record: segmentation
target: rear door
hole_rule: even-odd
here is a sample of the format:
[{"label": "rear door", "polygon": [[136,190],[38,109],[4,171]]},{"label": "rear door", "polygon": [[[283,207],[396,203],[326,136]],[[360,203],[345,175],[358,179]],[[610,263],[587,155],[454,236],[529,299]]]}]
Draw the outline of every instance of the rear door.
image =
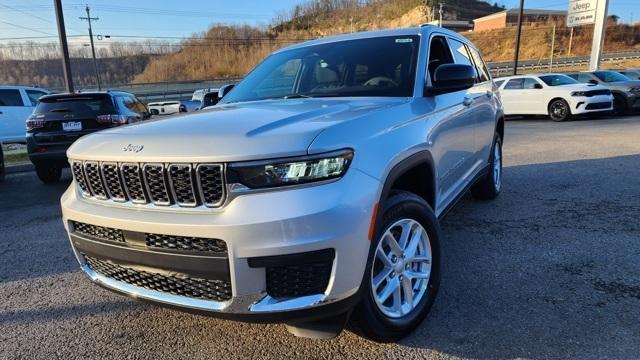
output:
[{"label": "rear door", "polygon": [[524,78],[519,77],[517,78],[506,79],[506,83],[500,92],[501,97],[505,115],[517,115],[526,114],[526,111],[522,105],[522,98],[524,86]]},{"label": "rear door", "polygon": [[25,103],[20,89],[0,89],[0,141],[5,142],[25,142],[25,137],[26,121],[33,110],[31,103]]}]

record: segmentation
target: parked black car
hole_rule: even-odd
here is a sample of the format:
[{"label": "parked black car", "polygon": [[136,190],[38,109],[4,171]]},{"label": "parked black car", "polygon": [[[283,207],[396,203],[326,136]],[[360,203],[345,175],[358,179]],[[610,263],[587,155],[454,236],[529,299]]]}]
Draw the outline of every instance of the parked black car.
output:
[{"label": "parked black car", "polygon": [[84,135],[104,129],[149,119],[150,115],[145,105],[132,94],[120,91],[108,91],[104,92],[67,93],[42,96],[33,113],[26,122],[27,132],[26,140],[29,157],[35,167],[38,177],[45,183],[56,182],[60,179],[62,168],[69,166],[65,152],[75,140]]}]

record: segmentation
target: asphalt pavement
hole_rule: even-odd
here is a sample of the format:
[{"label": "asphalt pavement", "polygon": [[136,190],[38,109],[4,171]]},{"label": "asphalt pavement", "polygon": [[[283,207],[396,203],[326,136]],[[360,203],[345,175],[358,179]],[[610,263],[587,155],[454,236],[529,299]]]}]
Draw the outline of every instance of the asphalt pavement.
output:
[{"label": "asphalt pavement", "polygon": [[429,317],[411,336],[395,344],[377,344],[347,331],[330,341],[295,338],[280,325],[246,324],[178,312],[116,295],[92,284],[80,271],[70,249],[60,218],[59,198],[71,179],[67,171],[62,183],[51,186],[41,185],[33,172],[10,174],[0,186],[0,359],[167,359],[302,358],[306,359],[451,358],[517,358],[635,359],[640,358],[640,116],[616,119],[586,120],[558,123],[542,119],[515,120],[507,122],[505,139],[503,192],[496,201],[482,202],[467,197],[442,221],[444,258],[441,290]]}]

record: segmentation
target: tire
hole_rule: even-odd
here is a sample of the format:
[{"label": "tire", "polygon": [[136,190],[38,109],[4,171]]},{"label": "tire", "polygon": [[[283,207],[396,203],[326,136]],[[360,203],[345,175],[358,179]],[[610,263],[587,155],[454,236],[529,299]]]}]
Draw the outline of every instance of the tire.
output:
[{"label": "tire", "polygon": [[553,121],[560,122],[568,120],[571,118],[571,113],[569,105],[564,99],[556,99],[551,102],[548,107],[548,112],[549,116]]},{"label": "tire", "polygon": [[627,105],[626,100],[623,95],[617,94],[613,94],[614,99],[613,100],[613,109],[612,114],[615,115],[622,115],[626,113],[628,109],[627,110]]},{"label": "tire", "polygon": [[491,200],[496,198],[500,194],[502,183],[502,140],[497,132],[494,136],[494,140],[489,161],[489,169],[488,173],[478,180],[471,188],[471,193],[476,199],[485,200]]},{"label": "tire", "polygon": [[[436,297],[440,281],[440,231],[439,224],[432,209],[424,200],[415,194],[403,191],[394,193],[383,205],[382,213],[377,224],[374,238],[372,242],[361,288],[362,299],[355,308],[351,318],[353,327],[363,335],[378,342],[390,342],[397,341],[411,332],[425,319]],[[389,253],[384,256],[388,265],[392,264],[392,249],[388,247],[389,239],[383,235],[395,233],[402,229],[410,229],[410,240],[416,234],[420,233],[418,242],[404,241],[405,251],[396,257],[394,266],[383,265],[382,257],[376,256],[378,248]],[[410,256],[409,246],[416,243],[415,252],[422,259],[415,262],[405,262]],[[383,302],[379,303],[382,293],[391,288],[398,288],[397,293],[393,291],[386,301],[392,301],[390,306]],[[393,314],[396,295],[400,301],[402,311]],[[381,280],[376,291],[372,286],[376,274]],[[407,294],[409,290],[415,302],[410,306]],[[405,289],[403,285],[410,286]]]},{"label": "tire", "polygon": [[43,165],[35,165],[36,172],[38,177],[42,182],[46,184],[50,184],[55,183],[59,181],[61,177],[62,169],[58,167]]}]

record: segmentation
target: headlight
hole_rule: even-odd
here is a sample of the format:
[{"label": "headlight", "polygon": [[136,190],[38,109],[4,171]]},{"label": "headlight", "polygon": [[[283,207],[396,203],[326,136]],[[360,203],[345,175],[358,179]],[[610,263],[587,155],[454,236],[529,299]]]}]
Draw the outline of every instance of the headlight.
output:
[{"label": "headlight", "polygon": [[227,179],[229,183],[240,183],[252,189],[267,188],[308,183],[339,178],[343,176],[347,170],[353,157],[353,150],[342,150],[334,152],[302,157],[288,158],[263,161],[233,163],[228,166]]},{"label": "headlight", "polygon": [[572,92],[571,95],[575,97],[582,97],[586,96],[586,92],[584,91],[574,91],[576,92]]}]

